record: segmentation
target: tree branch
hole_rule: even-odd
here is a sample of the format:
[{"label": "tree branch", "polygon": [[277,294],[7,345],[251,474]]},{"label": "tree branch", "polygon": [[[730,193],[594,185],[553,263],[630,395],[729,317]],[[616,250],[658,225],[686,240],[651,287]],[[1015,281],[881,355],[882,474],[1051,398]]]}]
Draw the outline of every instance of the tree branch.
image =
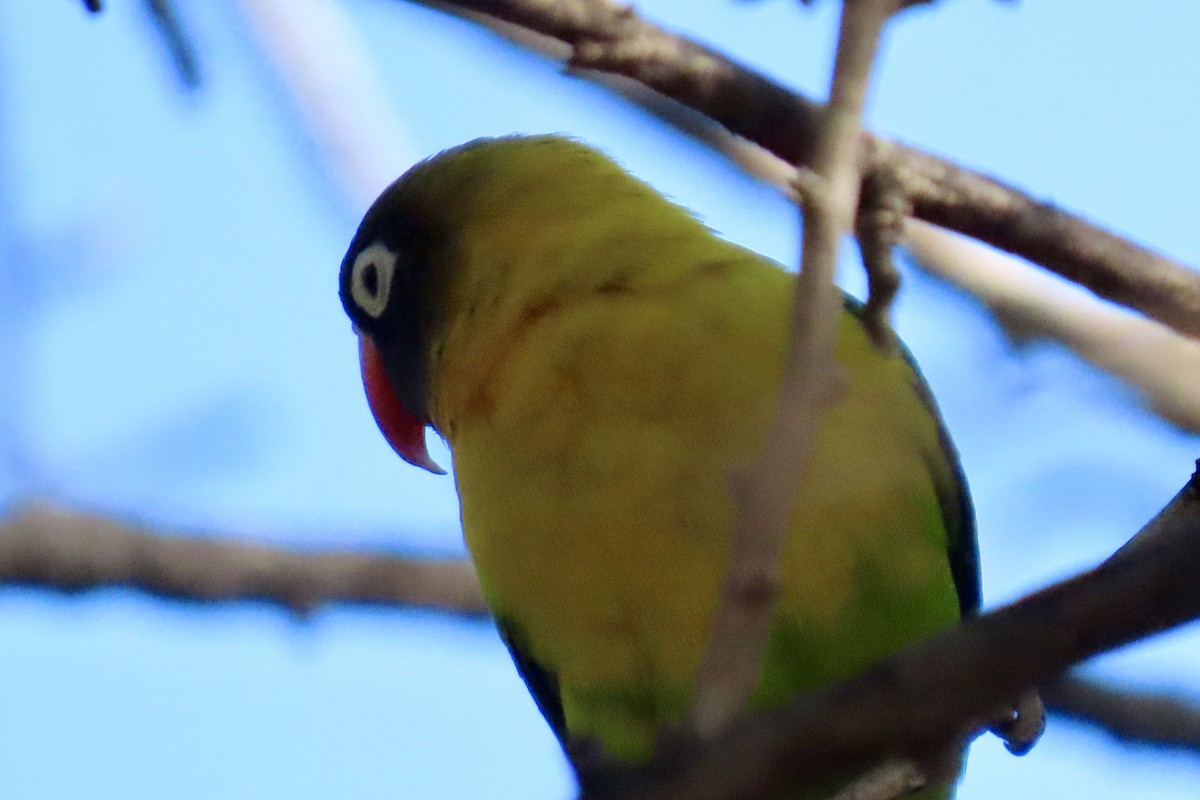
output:
[{"label": "tree branch", "polygon": [[1200,751],[1200,705],[1171,694],[1155,692],[1139,692],[1107,686],[1079,676],[1067,676],[1044,687],[1041,692],[1051,712],[1063,717],[1090,724],[1124,744],[1182,749],[1195,753]]},{"label": "tree branch", "polygon": [[[1044,266],[1110,300],[1127,305],[1186,334],[1200,337],[1200,274],[1184,266],[996,180],[905,145],[867,135],[863,138],[868,170],[880,165],[902,177],[915,217],[967,235]],[[658,28],[612,0],[410,0],[479,20],[480,16],[522,27],[526,34],[531,31],[568,45],[567,64],[573,69],[592,70],[632,80],[693,109],[791,163],[813,165],[823,107],[708,48]]]},{"label": "tree branch", "polygon": [[834,359],[840,304],[835,279],[838,247],[845,221],[853,216],[858,203],[861,120],[879,37],[895,6],[894,0],[848,0],[844,5],[828,111],[823,121],[812,173],[804,174],[802,264],[797,280],[791,323],[791,337],[775,414],[767,430],[763,452],[755,464],[730,476],[737,512],[731,534],[728,559],[712,627],[698,670],[689,723],[702,736],[711,736],[744,708],[758,681],[762,656],[775,615],[779,586],[779,558],[789,530],[788,521],[824,416],[845,394],[849,378]]},{"label": "tree branch", "polygon": [[1089,657],[1200,617],[1200,497],[1200,479],[1195,475],[1155,522],[1157,533],[1090,571],[960,625],[897,653],[852,679],[802,695],[786,707],[739,718],[719,736],[706,742],[679,743],[648,765],[610,774],[603,783],[587,787],[586,800],[691,798],[695,800],[720,800],[738,797],[781,797],[797,790],[862,772],[890,758],[922,761],[977,733],[992,709],[1027,690],[1050,682],[1071,666]]},{"label": "tree branch", "polygon": [[905,246],[925,270],[953,283],[982,300],[1014,336],[1048,336],[1065,344],[1087,361],[1138,388],[1156,413],[1179,426],[1194,431],[1200,430],[1200,387],[1192,377],[1200,373],[1200,343],[1152,320],[1104,302],[998,251],[917,221],[907,221]]},{"label": "tree branch", "polygon": [[145,8],[171,58],[172,64],[184,90],[193,91],[200,86],[202,78],[200,63],[195,47],[171,0],[145,0]]},{"label": "tree branch", "polygon": [[279,605],[295,613],[308,613],[321,604],[348,603],[428,607],[474,615],[487,613],[471,567],[463,560],[432,560],[340,551],[298,552],[238,541],[166,536],[97,516],[56,510],[46,506],[32,505],[0,522],[0,584],[40,587],[70,593],[116,586],[134,588],[158,597],[195,602],[259,601]]},{"label": "tree branch", "polygon": [[238,0],[236,5],[267,63],[272,66],[302,125],[305,136],[316,145],[316,151],[326,165],[325,173],[357,220],[379,194],[395,178],[419,158],[389,98],[382,79],[366,54],[370,50],[358,34],[343,3],[333,0],[307,0],[301,4],[288,0]]}]

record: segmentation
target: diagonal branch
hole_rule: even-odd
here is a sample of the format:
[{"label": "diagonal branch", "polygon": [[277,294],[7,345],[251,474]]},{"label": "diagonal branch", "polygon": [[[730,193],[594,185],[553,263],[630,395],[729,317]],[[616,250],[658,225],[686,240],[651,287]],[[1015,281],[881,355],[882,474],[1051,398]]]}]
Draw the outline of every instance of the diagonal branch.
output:
[{"label": "diagonal branch", "polygon": [[[795,165],[813,165],[822,114],[822,106],[708,48],[661,29],[612,0],[412,0],[478,20],[499,20],[519,27],[527,45],[530,31],[567,45],[567,66],[633,80],[700,113]],[[1200,336],[1200,273],[996,180],[908,146],[866,134],[864,141],[868,169],[881,164],[904,179],[914,217],[967,235],[1044,266],[1106,298],[1128,306],[1191,336]],[[543,43],[543,49],[559,57],[563,52]]]},{"label": "diagonal branch", "polygon": [[1153,523],[1158,529],[1153,537],[1135,537],[1140,544],[1090,570],[898,652],[850,680],[802,695],[786,707],[738,718],[719,736],[706,742],[681,742],[649,764],[609,775],[604,783],[587,787],[585,800],[666,799],[717,800],[739,797],[780,797],[848,775],[859,774],[887,759],[910,759],[920,762],[977,733],[992,709],[1025,691],[1049,682],[1082,660],[1200,617],[1200,582],[1194,579],[1200,567],[1200,476],[1198,472]]},{"label": "diagonal branch", "polygon": [[175,7],[171,0],[145,0],[145,8],[170,57],[177,77],[185,90],[193,91],[199,88],[202,80],[202,72],[196,48]]},{"label": "diagonal branch", "polygon": [[1192,377],[1200,373],[1200,342],[1125,309],[1113,306],[1003,253],[920,222],[907,221],[905,245],[924,270],[952,282],[984,302],[1014,336],[1048,336],[1068,346],[1088,362],[1138,388],[1156,414],[1188,430],[1200,431],[1200,387]]},{"label": "diagonal branch", "polygon": [[250,34],[285,91],[306,138],[312,142],[331,182],[356,220],[391,181],[418,159],[406,130],[388,97],[383,79],[366,54],[369,49],[358,34],[348,11],[339,0],[307,0],[301,6],[291,0],[238,0],[235,4]]},{"label": "diagonal branch", "polygon": [[347,603],[430,607],[474,615],[486,613],[472,569],[466,561],[423,559],[343,551],[300,552],[230,540],[166,536],[101,517],[33,505],[0,522],[0,585],[36,586],[70,593],[116,586],[134,588],[162,598],[195,602],[260,601],[280,605],[295,613],[307,613],[323,603]]}]

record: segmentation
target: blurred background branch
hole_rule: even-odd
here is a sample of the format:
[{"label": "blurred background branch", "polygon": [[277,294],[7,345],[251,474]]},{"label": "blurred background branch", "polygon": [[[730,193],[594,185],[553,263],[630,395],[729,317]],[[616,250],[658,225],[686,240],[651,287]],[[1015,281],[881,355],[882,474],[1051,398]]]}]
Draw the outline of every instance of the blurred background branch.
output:
[{"label": "blurred background branch", "polygon": [[395,607],[424,607],[461,614],[480,615],[486,612],[470,563],[463,560],[409,558],[379,553],[290,550],[231,539],[198,538],[128,525],[109,518],[33,504],[0,521],[0,583],[74,593],[112,587],[128,587],[163,599],[204,603],[251,601],[276,605],[298,615],[306,615],[325,603],[354,603]]},{"label": "blurred background branch", "polygon": [[[201,85],[202,76],[197,50],[188,31],[179,16],[173,0],[142,0],[145,11],[169,57],[175,74],[183,88],[189,91],[197,89]],[[104,10],[103,0],[83,0],[84,9],[94,14]]]},{"label": "blurred background branch", "polygon": [[951,237],[921,221],[910,220],[906,232],[907,249],[922,268],[969,292],[987,305],[1015,341],[1026,341],[1034,337],[1047,337],[1062,343],[1093,365],[1137,388],[1155,413],[1186,430],[1200,431],[1200,383],[1193,379],[1200,374],[1200,341],[1179,334],[1164,325],[1101,300],[1082,289],[1002,253],[960,236]]},{"label": "blurred background branch", "polygon": [[1073,675],[1042,687],[1042,695],[1048,707],[1055,714],[1094,726],[1122,743],[1130,745],[1177,749],[1200,754],[1200,704],[1176,694],[1165,692],[1141,691],[1108,685],[1103,682]]},{"label": "blurred background branch", "polygon": [[144,0],[147,13],[168,53],[175,73],[185,90],[195,90],[200,86],[202,78],[199,57],[190,35],[177,12],[175,4],[172,0]]}]

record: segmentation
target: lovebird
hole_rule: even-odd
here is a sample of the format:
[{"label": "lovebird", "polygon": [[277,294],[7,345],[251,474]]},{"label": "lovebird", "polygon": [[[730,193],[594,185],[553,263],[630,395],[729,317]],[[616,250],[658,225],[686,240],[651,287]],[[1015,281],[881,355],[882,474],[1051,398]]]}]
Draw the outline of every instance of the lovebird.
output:
[{"label": "lovebird", "polygon": [[[570,756],[583,741],[617,762],[649,758],[658,727],[684,719],[718,600],[735,508],[729,489],[730,471],[757,458],[776,404],[790,328],[795,276],[767,258],[722,239],[697,219],[591,147],[561,136],[512,136],[471,141],[418,164],[387,188],[365,214],[340,267],[340,298],[357,332],[364,387],[377,424],[396,452],[412,465],[440,472],[425,450],[426,427],[432,427],[450,446],[465,541],[499,631],[542,714]],[[906,349],[876,347],[862,323],[860,303],[843,298],[835,358],[850,374],[847,392],[825,418],[790,516],[777,610],[749,710],[775,706],[808,689],[852,676],[893,651],[978,612],[980,596],[974,517],[962,469],[927,386]],[[953,787],[938,785],[920,796],[948,798]]]}]

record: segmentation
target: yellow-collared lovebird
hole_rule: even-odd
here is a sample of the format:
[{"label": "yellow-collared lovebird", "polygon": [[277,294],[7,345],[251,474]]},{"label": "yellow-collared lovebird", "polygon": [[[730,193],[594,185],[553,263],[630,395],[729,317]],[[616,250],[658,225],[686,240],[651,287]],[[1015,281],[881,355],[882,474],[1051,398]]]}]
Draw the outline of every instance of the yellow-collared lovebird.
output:
[{"label": "yellow-collared lovebird", "polygon": [[[405,461],[437,471],[424,448],[425,426],[432,426],[450,445],[466,541],[488,602],[520,673],[560,741],[590,737],[617,759],[645,758],[659,724],[683,718],[714,613],[735,508],[727,488],[731,468],[749,463],[760,451],[775,404],[786,348],[795,277],[767,259],[721,239],[694,218],[591,148],[565,137],[513,137],[472,141],[417,165],[384,191],[366,214],[340,268],[340,297],[358,332],[364,384],[379,427]],[[856,302],[844,300],[836,358],[851,374],[848,392],[826,417],[793,510],[782,560],[782,592],[751,708],[774,706],[805,689],[850,676],[894,650],[976,612],[980,598],[973,514],[959,464],[927,389],[909,356],[876,349],[863,326]],[[926,796],[947,797],[948,786]]]}]

